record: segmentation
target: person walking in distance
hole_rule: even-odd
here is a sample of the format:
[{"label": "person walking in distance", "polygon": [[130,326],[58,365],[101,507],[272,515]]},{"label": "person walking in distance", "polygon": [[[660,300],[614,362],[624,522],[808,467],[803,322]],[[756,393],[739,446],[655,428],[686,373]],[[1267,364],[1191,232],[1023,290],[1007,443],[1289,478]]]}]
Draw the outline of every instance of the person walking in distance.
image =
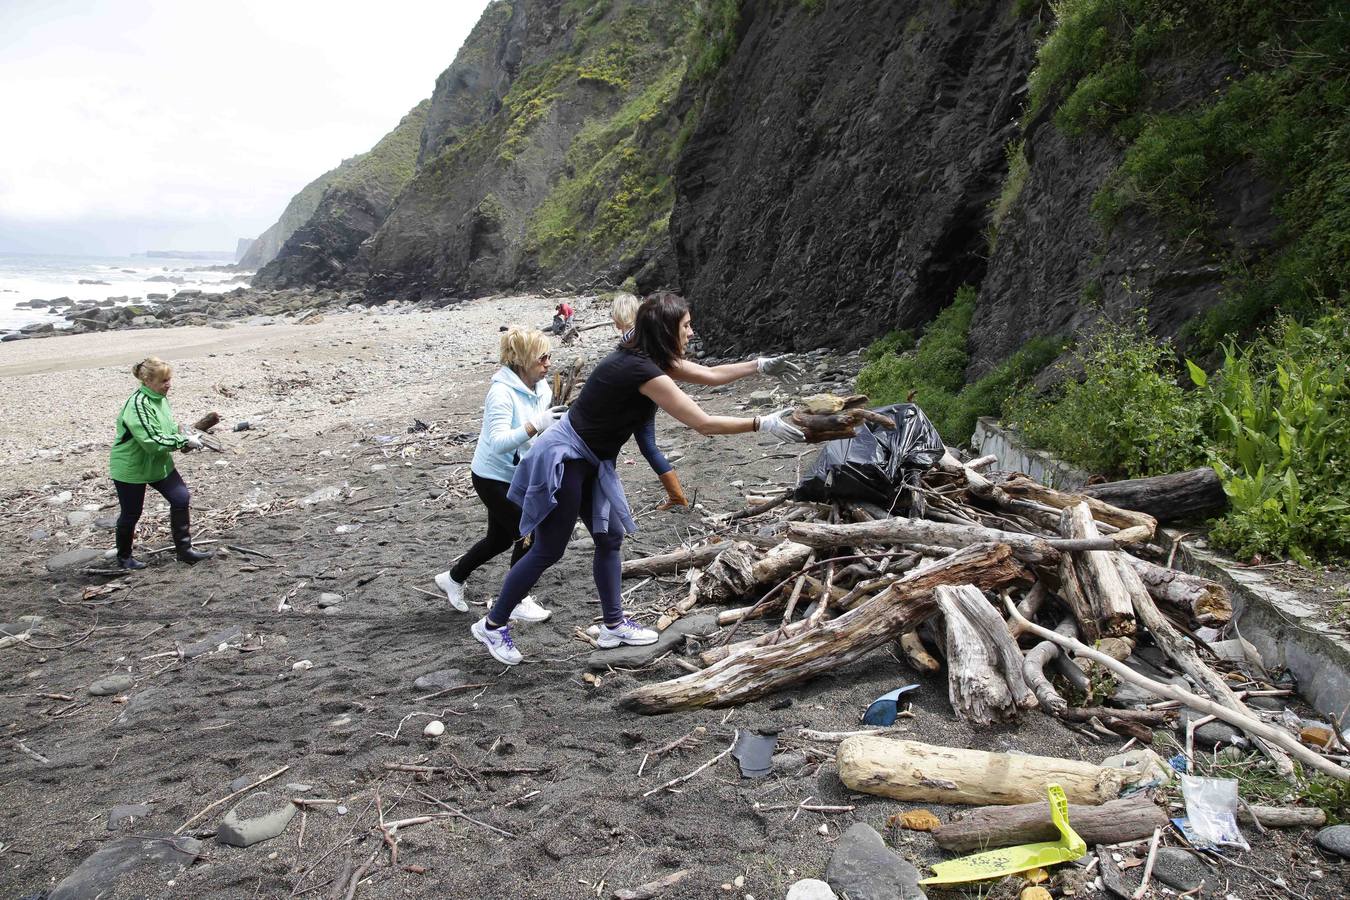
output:
[{"label": "person walking in distance", "polygon": [[522,507],[520,532],[535,535],[531,548],[508,573],[488,614],[471,625],[471,632],[499,662],[513,666],[523,660],[511,634],[510,617],[514,609],[547,569],[562,557],[578,515],[594,540],[593,574],[603,613],[597,643],[602,648],[655,643],[659,635],[624,614],[619,586],[623,535],[637,530],[614,465],[619,449],[659,406],[677,420],[707,436],[763,431],[785,441],[804,441],[802,432],[783,418],[786,409],[764,417],[743,418],[709,415],[678,387],[668,372],[684,353],[693,329],[684,299],[665,292],[647,299],[637,310],[633,336],[598,363],[587,380],[579,397],[560,421],[544,434],[517,468],[507,495]]},{"label": "person walking in distance", "polygon": [[[499,350],[500,369],[493,375],[484,404],[483,421],[471,465],[471,481],[489,516],[486,534],[449,570],[438,574],[434,579],[456,611],[468,611],[463,588],[472,572],[510,547],[512,566],[525,554],[524,540],[519,531],[521,508],[506,495],[519,460],[529,453],[530,443],[563,416],[563,407],[551,407],[552,393],[547,377],[552,353],[548,337],[538,329],[513,327],[501,335]],[[515,621],[542,622],[551,614],[531,597],[525,597],[510,613]]]},{"label": "person walking in distance", "polygon": [[[798,384],[802,377],[802,369],[787,356],[774,356],[738,363],[708,367],[683,359],[675,360],[667,373],[677,381],[706,385],[722,385],[756,374],[769,374],[789,384]],[[662,510],[689,505],[680,480],[673,466],[656,443],[655,406],[651,415],[634,433],[634,440],[640,452],[656,474],[666,492],[667,499],[657,507]],[[623,293],[610,304],[612,321],[622,340],[630,339],[640,301],[634,294]]]},{"label": "person walking in distance", "polygon": [[190,531],[190,490],[175,467],[172,452],[201,449],[203,444],[199,437],[181,434],[167,399],[172,384],[172,366],[156,357],[149,357],[134,365],[131,372],[140,382],[139,388],[123,403],[117,419],[115,435],[109,461],[109,472],[118,496],[120,511],[116,524],[116,557],[120,568],[132,570],[146,567],[132,555],[135,528],[142,514],[146,486],[154,487],[169,503],[172,538],[177,558],[191,565],[212,555],[193,548]]}]

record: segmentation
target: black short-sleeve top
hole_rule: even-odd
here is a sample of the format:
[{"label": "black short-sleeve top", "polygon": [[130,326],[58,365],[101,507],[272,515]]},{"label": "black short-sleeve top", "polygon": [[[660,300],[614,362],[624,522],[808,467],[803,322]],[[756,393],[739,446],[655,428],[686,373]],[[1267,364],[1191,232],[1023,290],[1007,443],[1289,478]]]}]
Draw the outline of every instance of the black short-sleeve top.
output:
[{"label": "black short-sleeve top", "polygon": [[600,459],[614,459],[623,445],[646,420],[653,416],[656,408],[653,401],[640,393],[641,386],[651,380],[666,374],[648,357],[638,352],[620,347],[601,360],[587,379],[580,394],[569,408],[569,421],[578,434]]}]

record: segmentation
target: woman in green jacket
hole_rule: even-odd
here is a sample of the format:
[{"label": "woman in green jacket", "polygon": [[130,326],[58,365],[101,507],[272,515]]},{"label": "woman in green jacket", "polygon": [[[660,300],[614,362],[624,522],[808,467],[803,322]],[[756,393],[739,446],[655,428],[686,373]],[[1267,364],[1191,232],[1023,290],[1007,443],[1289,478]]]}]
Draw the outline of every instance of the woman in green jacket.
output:
[{"label": "woman in green jacket", "polygon": [[122,569],[140,569],[146,566],[132,556],[134,530],[142,512],[146,485],[153,487],[169,502],[172,536],[178,559],[193,564],[212,555],[193,549],[190,534],[190,491],[174,466],[172,451],[200,449],[204,444],[198,437],[183,435],[174,419],[166,397],[171,385],[172,367],[154,356],[136,364],[131,371],[142,385],[123,405],[118,417],[109,468],[118,495],[120,513],[116,526],[116,548],[118,563]]}]

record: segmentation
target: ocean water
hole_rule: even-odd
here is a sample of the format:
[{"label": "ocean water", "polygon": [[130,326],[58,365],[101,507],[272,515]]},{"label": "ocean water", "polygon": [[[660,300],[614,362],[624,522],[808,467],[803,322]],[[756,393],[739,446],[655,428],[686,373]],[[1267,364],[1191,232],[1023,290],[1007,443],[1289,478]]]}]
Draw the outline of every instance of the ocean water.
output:
[{"label": "ocean water", "polygon": [[64,310],[54,315],[46,309],[17,308],[16,304],[34,299],[50,300],[65,297],[78,301],[117,298],[116,305],[143,301],[150,292],[171,295],[182,289],[193,289],[208,293],[221,292],[248,285],[246,280],[237,280],[242,273],[204,270],[209,266],[222,264],[226,261],[131,257],[66,256],[0,253],[0,331],[14,330],[31,323],[49,321],[60,327],[65,326]]}]

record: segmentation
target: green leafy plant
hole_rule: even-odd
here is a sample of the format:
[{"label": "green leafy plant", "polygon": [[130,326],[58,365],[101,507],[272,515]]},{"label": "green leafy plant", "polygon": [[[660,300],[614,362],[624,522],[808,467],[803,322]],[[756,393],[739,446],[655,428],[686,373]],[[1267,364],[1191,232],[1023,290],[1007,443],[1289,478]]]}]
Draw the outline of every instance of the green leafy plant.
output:
[{"label": "green leafy plant", "polygon": [[1211,376],[1190,362],[1191,379],[1207,393],[1211,455],[1232,505],[1232,512],[1212,531],[1215,542],[1240,554],[1281,553],[1307,564],[1310,556],[1343,556],[1350,552],[1350,429],[1343,410],[1350,408],[1350,375],[1345,364],[1350,353],[1350,316],[1338,309],[1306,327],[1290,319],[1282,320],[1269,335],[1244,350],[1228,343],[1222,364]]},{"label": "green leafy plant", "polygon": [[929,324],[917,344],[909,331],[894,331],[872,344],[863,354],[870,362],[859,375],[858,389],[867,394],[874,404],[903,401],[911,394],[947,440],[956,444],[969,438],[980,415],[999,415],[1009,397],[1059,354],[1061,344],[1048,338],[1033,339],[979,380],[966,385],[965,372],[969,359],[966,345],[976,300],[975,288],[967,285],[958,290],[952,303]]},{"label": "green leafy plant", "polygon": [[1076,349],[1065,371],[1082,369],[1082,380],[1067,376],[1056,394],[1049,396],[1022,395],[1012,403],[1009,416],[1032,444],[1050,449],[1068,461],[1102,475],[1131,477],[1185,469],[1203,462],[1200,408],[1194,398],[1185,394],[1168,370],[1172,357],[1169,343],[1155,341],[1147,332],[1145,314],[1125,325],[1105,321]]}]

